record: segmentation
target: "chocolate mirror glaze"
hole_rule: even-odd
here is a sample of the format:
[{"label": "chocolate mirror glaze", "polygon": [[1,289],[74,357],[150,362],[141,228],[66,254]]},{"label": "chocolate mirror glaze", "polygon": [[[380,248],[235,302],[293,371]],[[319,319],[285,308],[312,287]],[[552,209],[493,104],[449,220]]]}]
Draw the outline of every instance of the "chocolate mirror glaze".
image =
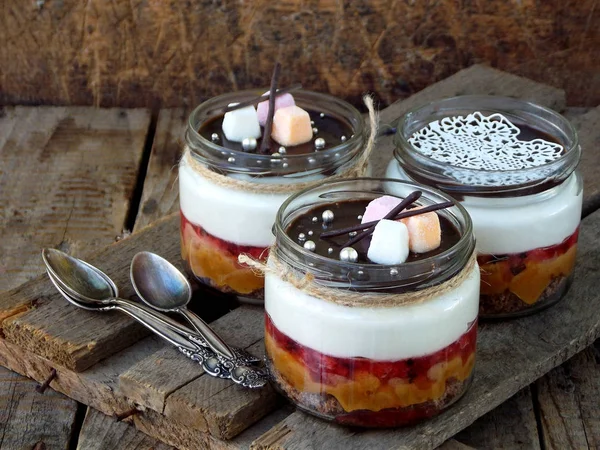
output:
[{"label": "chocolate mirror glaze", "polygon": [[[370,200],[350,200],[352,201],[337,202],[317,207],[298,217],[287,227],[286,234],[301,246],[309,239],[315,243],[315,253],[332,259],[339,260],[339,254],[343,244],[352,237],[347,234],[329,238],[319,238],[322,232],[360,224],[361,220],[357,217],[363,214]],[[441,245],[436,249],[423,254],[410,253],[406,262],[414,261],[434,256],[447,250],[456,244],[460,239],[460,234],[457,228],[447,219],[439,214],[442,233]],[[358,263],[375,264],[366,257],[372,236],[368,236],[352,246],[358,253]],[[326,210],[330,210],[335,214],[332,222],[325,224],[322,219],[322,213]],[[299,240],[300,233],[304,233],[306,237],[304,241]],[[333,248],[333,253],[328,253],[328,248]],[[313,221],[313,217],[317,217],[317,222]],[[312,236],[308,233],[312,231]]]},{"label": "chocolate mirror glaze", "polygon": [[[463,187],[460,183],[446,180],[440,183],[436,180],[420,174],[412,170],[407,166],[402,166],[403,169],[410,178],[418,183],[430,186],[434,186],[448,193],[458,201],[463,201],[466,195],[475,197],[480,196],[500,198],[501,197],[513,197],[531,195],[545,191],[554,187],[562,183],[553,179],[543,182],[537,184],[528,188],[526,187],[517,191],[495,192],[485,192],[485,188],[479,191]],[[542,139],[546,141],[562,145],[560,141],[553,135],[527,125],[513,122],[514,125],[518,127],[520,131],[518,139],[524,141],[531,141],[537,139]],[[565,151],[564,147],[561,155],[564,155]],[[485,186],[489,188],[493,186]]]},{"label": "chocolate mirror glaze", "polygon": [[[315,152],[315,139],[322,138],[325,140],[325,146],[322,150],[326,150],[341,144],[342,135],[349,139],[353,133],[352,127],[346,122],[340,119],[327,115],[321,117],[319,111],[308,111],[311,120],[315,124],[311,126],[318,129],[318,133],[313,133],[313,137],[311,141],[300,145],[290,147],[286,147],[286,155],[298,155],[311,153]],[[216,143],[228,149],[238,151],[244,151],[240,142],[233,142],[226,139],[222,129],[223,115],[212,120],[203,123],[198,132],[206,139],[210,141],[213,133],[219,134],[219,139]],[[282,146],[272,139],[270,139],[270,153],[278,152],[278,148]],[[252,152],[257,152],[260,147],[262,138],[257,139],[257,148]],[[261,129],[264,135],[264,126]]]}]

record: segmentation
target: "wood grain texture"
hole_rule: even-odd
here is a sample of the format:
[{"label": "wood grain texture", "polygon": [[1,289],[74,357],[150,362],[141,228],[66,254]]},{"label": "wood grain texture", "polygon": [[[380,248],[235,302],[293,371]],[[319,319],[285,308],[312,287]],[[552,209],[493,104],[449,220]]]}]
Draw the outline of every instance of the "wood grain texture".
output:
[{"label": "wood grain texture", "polygon": [[344,97],[358,104],[364,91],[373,91],[386,104],[410,95],[478,61],[568,90],[570,104],[593,105],[600,103],[600,64],[595,51],[600,45],[600,10],[594,0],[481,2],[473,0],[458,2],[451,0],[411,2],[394,2],[387,0],[366,0],[343,2],[332,0],[181,3],[175,0],[146,2],[136,1],[89,2],[44,0],[37,2],[4,2],[0,22],[0,59],[11,63],[2,65],[0,73],[0,103],[16,102],[113,106],[152,106],[157,103],[165,107],[193,106],[206,97],[238,89],[268,85],[275,58],[284,63],[283,85],[301,81],[306,87]]},{"label": "wood grain texture", "polygon": [[110,242],[123,230],[129,207],[129,201],[134,188],[150,118],[147,110],[98,109],[86,108],[15,107],[3,109],[0,115],[0,240],[2,244],[2,257],[0,263],[0,291],[20,285],[42,271],[41,247],[59,247],[75,254],[80,253],[85,242],[86,251]]},{"label": "wood grain texture", "polygon": [[155,133],[143,189],[140,207],[135,223],[134,232],[163,216],[179,211],[179,203],[177,177],[178,173],[178,163],[183,151],[184,135],[189,112],[182,108],[161,110],[158,116]]},{"label": "wood grain texture", "polygon": [[[47,277],[43,276],[4,295],[0,300],[0,311],[4,310],[5,301],[12,311],[17,310],[19,305],[29,305],[36,303],[35,307],[24,313],[5,318],[1,323],[2,329],[5,339],[67,368],[77,371],[85,370],[102,359],[134,343],[147,333],[145,329],[121,313],[100,313],[84,311],[68,304],[57,292]],[[125,239],[105,248],[87,260],[106,272],[121,289],[121,297],[131,297],[135,294],[128,279],[130,262],[135,253],[141,250],[153,251],[172,261],[181,268],[179,252],[179,219],[177,215],[172,215],[158,221],[134,238]],[[28,296],[33,292],[39,295],[36,299]],[[52,318],[53,322],[47,321],[48,316]]]},{"label": "wood grain texture", "polygon": [[552,371],[537,382],[538,398],[543,437],[545,448],[550,450],[569,449],[600,448],[600,415],[598,409],[598,400],[600,396],[600,380],[598,376],[600,372],[600,340],[594,345],[574,357],[566,363]]},{"label": "wood grain texture", "polygon": [[597,244],[600,238],[600,210],[588,216],[582,223],[578,258],[573,286],[563,301],[550,309],[529,317],[500,323],[482,323],[479,328],[477,361],[474,374],[474,382],[463,398],[447,412],[429,421],[411,428],[395,430],[357,432],[353,430],[330,426],[321,421],[298,412],[291,415],[253,443],[255,448],[268,448],[273,445],[282,448],[295,448],[308,438],[317,439],[319,444],[325,448],[364,449],[377,445],[386,447],[391,445],[427,449],[434,448],[547,372],[589,345],[600,335],[600,316],[588,312],[599,310],[600,302],[595,274],[600,270],[600,248]]},{"label": "wood grain texture", "polygon": [[173,447],[169,446],[138,431],[130,425],[124,422],[116,422],[114,418],[105,415],[91,408],[88,408],[78,440],[77,450],[175,450]]},{"label": "wood grain texture", "polygon": [[527,387],[482,417],[478,419],[470,426],[456,435],[455,439],[461,442],[479,450],[493,450],[503,448],[518,450],[540,450],[540,442],[530,387]]},{"label": "wood grain texture", "polygon": [[49,449],[64,449],[68,447],[77,408],[77,403],[69,398],[50,389],[42,395],[35,391],[36,382],[23,377],[4,368],[0,368],[0,449],[7,450],[31,450],[37,443],[42,443]]},{"label": "wood grain texture", "polygon": [[[404,114],[414,108],[442,98],[464,95],[500,95],[528,100],[559,111],[563,110],[565,106],[565,96],[564,91],[517,76],[508,74],[485,66],[475,65],[441,81],[427,88],[404,100],[399,100],[380,112],[380,121],[382,125],[393,124]],[[392,136],[384,136],[378,139],[372,166],[373,176],[384,176],[387,165],[392,158],[394,146]]]}]

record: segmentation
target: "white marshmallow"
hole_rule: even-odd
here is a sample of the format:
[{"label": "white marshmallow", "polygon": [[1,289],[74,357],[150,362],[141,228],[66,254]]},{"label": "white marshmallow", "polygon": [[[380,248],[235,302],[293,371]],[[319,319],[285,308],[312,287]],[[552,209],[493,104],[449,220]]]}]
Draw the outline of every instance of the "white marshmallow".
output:
[{"label": "white marshmallow", "polygon": [[409,252],[409,236],[408,229],[405,224],[401,222],[383,219],[379,221],[375,227],[367,255],[370,260],[378,264],[398,264],[403,263],[407,259]]},{"label": "white marshmallow", "polygon": [[[222,129],[225,136],[229,141],[237,142],[241,142],[246,138],[253,138],[258,139],[261,135],[261,131],[257,113],[254,107],[252,105],[225,113],[222,125]],[[234,106],[238,103],[232,103],[227,106]]]}]

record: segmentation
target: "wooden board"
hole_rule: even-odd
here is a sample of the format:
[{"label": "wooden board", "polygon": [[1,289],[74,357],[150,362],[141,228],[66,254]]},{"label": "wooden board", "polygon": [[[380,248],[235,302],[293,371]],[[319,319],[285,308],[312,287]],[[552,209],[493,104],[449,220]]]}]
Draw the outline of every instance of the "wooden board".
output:
[{"label": "wooden board", "polygon": [[517,320],[498,323],[484,323],[479,327],[477,358],[473,383],[462,400],[437,418],[411,428],[396,430],[357,432],[353,430],[328,425],[324,422],[299,412],[293,414],[255,441],[254,448],[268,448],[275,446],[290,448],[298,446],[310,436],[323,448],[363,449],[376,444],[385,447],[401,443],[408,448],[413,447],[428,449],[434,448],[500,404],[547,372],[589,345],[600,336],[600,316],[596,313],[600,308],[600,294],[597,289],[596,273],[600,270],[600,210],[583,220],[578,249],[578,257],[573,286],[563,302],[541,313]]},{"label": "wooden board", "polygon": [[114,418],[105,415],[90,408],[88,410],[83,423],[77,446],[77,450],[175,450],[173,447],[169,446],[138,431],[130,425],[124,422],[116,422]]},{"label": "wooden board", "polygon": [[538,394],[537,398],[540,414],[541,430],[543,434],[543,442],[546,449],[558,450],[568,448],[600,448],[600,416],[598,412],[598,401],[600,394],[600,341],[597,341],[595,345],[578,354],[562,366],[552,371],[536,383]]},{"label": "wooden board", "polygon": [[35,391],[36,383],[4,368],[0,368],[0,443],[0,449],[12,450],[21,449],[31,449],[37,444],[42,443],[49,449],[59,449],[68,447],[71,437],[71,430],[77,410],[77,403],[69,398],[50,389],[49,388],[43,396]]},{"label": "wooden board", "polygon": [[550,2],[518,1],[399,1],[375,0],[341,3],[335,0],[268,2],[133,2],[122,0],[89,3],[72,0],[31,2],[6,2],[0,16],[0,57],[3,63],[0,105],[8,102],[150,107],[159,104],[166,107],[193,106],[200,100],[220,93],[257,86],[268,87],[274,60],[283,62],[285,84],[301,82],[310,88],[359,101],[363,91],[373,91],[386,104],[410,95],[477,61],[566,89],[572,104],[600,104],[599,60],[596,51],[600,44],[600,10],[594,0]]},{"label": "wooden board", "polygon": [[134,189],[150,120],[148,110],[136,110],[80,108],[17,108],[4,108],[0,121],[0,237],[2,257],[0,263],[0,291],[16,287],[42,271],[40,248],[46,246],[56,246],[74,254],[80,254],[84,247],[88,252],[111,241],[122,232],[126,222],[130,199]]}]

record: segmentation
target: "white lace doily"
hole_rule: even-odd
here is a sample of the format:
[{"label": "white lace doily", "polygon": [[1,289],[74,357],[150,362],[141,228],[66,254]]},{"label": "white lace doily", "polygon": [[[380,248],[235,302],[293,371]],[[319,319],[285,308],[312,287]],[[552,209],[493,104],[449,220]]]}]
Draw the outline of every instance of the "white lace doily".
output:
[{"label": "white lace doily", "polygon": [[[458,116],[448,117],[432,122],[412,135],[408,141],[419,153],[450,166],[446,174],[464,183],[479,185],[509,185],[525,183],[546,176],[539,170],[534,174],[508,174],[502,172],[526,169],[541,166],[556,160],[563,155],[563,145],[541,139],[522,141],[517,138],[521,130],[500,113],[485,116],[480,112],[475,112],[466,116]],[[486,174],[466,173],[457,169],[474,169],[489,172]]]}]

